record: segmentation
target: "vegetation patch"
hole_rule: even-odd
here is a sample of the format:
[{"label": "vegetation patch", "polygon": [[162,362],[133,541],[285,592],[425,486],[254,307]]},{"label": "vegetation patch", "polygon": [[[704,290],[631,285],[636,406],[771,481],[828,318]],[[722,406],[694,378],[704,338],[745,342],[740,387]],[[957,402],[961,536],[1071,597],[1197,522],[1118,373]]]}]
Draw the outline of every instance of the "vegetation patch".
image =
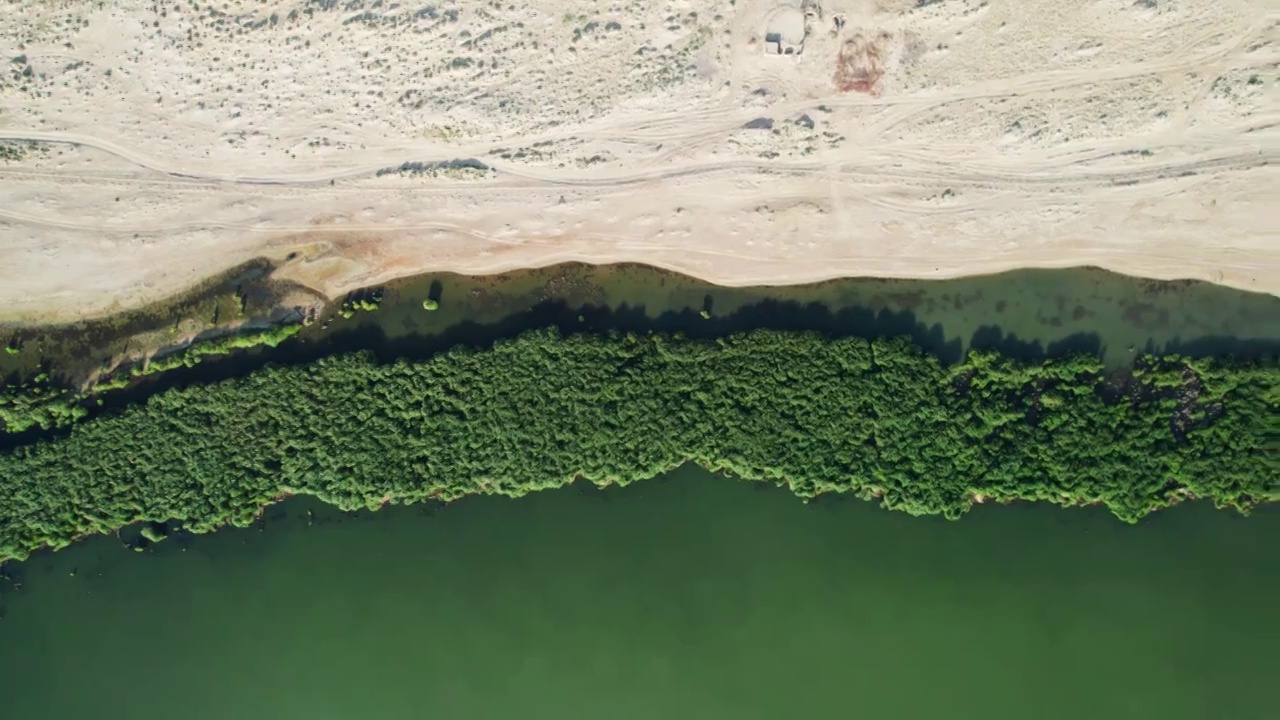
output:
[{"label": "vegetation patch", "polygon": [[758,331],[706,341],[659,334],[562,335],[545,329],[482,350],[456,349],[423,361],[378,362],[368,353],[329,357],[307,365],[265,368],[240,379],[168,390],[120,413],[86,420],[62,437],[19,447],[0,457],[0,561],[143,521],[199,532],[252,522],[264,506],[293,494],[308,493],[344,509],[375,508],[390,502],[448,501],[478,493],[514,496],[583,479],[598,484],[627,483],[659,474],[687,461],[754,480],[784,484],[804,499],[831,492],[850,493],[897,511],[958,517],[977,501],[1041,500],[1063,505],[1102,503],[1126,522],[1183,499],[1202,498],[1243,511],[1276,497],[1278,473],[1273,441],[1280,386],[1275,359],[1249,363],[1146,357],[1122,375],[1108,374],[1091,355],[1024,365],[992,352],[976,352],[948,368],[906,340],[833,339],[805,332]]},{"label": "vegetation patch", "polygon": [[338,313],[342,318],[350,319],[358,312],[373,312],[379,308],[384,298],[384,291],[380,289],[372,289],[350,293],[344,300]]},{"label": "vegetation patch", "polygon": [[45,371],[18,385],[0,385],[0,434],[19,433],[35,428],[47,430],[68,426],[86,416],[91,403],[101,403],[103,395],[129,387],[134,379],[183,367],[194,367],[207,357],[225,355],[237,350],[259,347],[274,347],[303,329],[301,324],[293,323],[201,340],[171,352],[120,369],[83,390],[58,385]]}]

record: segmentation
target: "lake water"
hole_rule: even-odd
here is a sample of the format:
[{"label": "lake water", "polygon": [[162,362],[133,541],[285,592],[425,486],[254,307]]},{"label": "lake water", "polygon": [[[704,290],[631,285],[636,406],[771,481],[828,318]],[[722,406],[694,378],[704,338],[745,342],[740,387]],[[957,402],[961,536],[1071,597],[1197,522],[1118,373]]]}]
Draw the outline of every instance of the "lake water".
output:
[{"label": "lake water", "polygon": [[[733,481],[687,468],[623,489],[570,488],[514,500],[472,497],[445,508],[400,507],[349,516],[303,498],[272,508],[260,528],[170,539],[142,553],[129,552],[116,537],[98,538],[3,569],[13,577],[0,584],[0,720],[120,719],[167,715],[193,720],[680,719],[1142,718],[1247,720],[1273,716],[1280,623],[1280,511],[1267,507],[1248,519],[1200,505],[1176,507],[1130,527],[1099,509],[1067,510],[1027,505],[979,508],[959,522],[911,517],[847,499],[802,503],[783,490]],[[983,346],[1028,358],[1085,349],[1120,367],[1139,352],[1274,353],[1280,348],[1280,299],[1193,282],[1151,283],[1094,270],[1028,271],[942,282],[851,280],[783,288],[722,288],[641,267],[570,265],[487,278],[436,275],[390,283],[381,310],[317,324],[277,349],[251,351],[160,376],[106,404],[106,410],[166,386],[241,374],[266,361],[303,362],[326,353],[369,347],[384,356],[423,357],[458,343],[480,345],[552,323],[567,331],[662,329],[706,336],[764,326],[866,336],[907,334],[946,361]],[[0,356],[0,372],[22,376],[43,359],[97,357],[98,348],[64,338],[46,343],[47,356]]]},{"label": "lake water", "polygon": [[1065,510],[1027,504],[981,507],[957,522],[886,512],[863,502],[835,499],[802,503],[782,489],[721,478],[688,466],[656,480],[605,490],[577,486],[516,499],[470,498],[446,507],[399,507],[348,516],[303,498],[272,508],[259,528],[169,539],[144,553],[131,553],[114,537],[99,537],[9,568],[15,579],[0,585],[0,716],[16,720],[179,718],[186,720],[405,719],[706,720],[876,718],[1252,720],[1275,716],[1280,585],[1280,516],[1270,507],[1247,518],[1201,505],[1178,506],[1130,527],[1097,508]]}]

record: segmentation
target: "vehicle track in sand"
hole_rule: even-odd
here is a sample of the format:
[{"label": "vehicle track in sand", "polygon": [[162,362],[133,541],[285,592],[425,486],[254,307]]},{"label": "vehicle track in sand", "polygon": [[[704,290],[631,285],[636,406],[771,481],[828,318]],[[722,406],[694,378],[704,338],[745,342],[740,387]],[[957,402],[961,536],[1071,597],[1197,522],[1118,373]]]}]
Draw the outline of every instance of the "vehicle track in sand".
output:
[{"label": "vehicle track in sand", "polygon": [[[572,65],[548,59],[566,78],[598,69],[600,110],[573,116],[572,102],[544,88],[558,76],[528,64],[509,76],[481,73],[457,79],[454,106],[404,114],[378,92],[349,90],[380,79],[321,33],[344,27],[342,15],[321,13],[308,20],[313,49],[331,59],[335,81],[289,106],[297,92],[237,89],[268,85],[271,76],[201,64],[210,53],[233,54],[249,65],[279,58],[276,40],[209,40],[204,49],[182,46],[165,27],[187,16],[178,8],[146,35],[130,23],[145,11],[126,3],[99,12],[72,48],[32,41],[24,52],[43,93],[29,96],[0,85],[0,145],[39,149],[0,165],[0,303],[4,319],[97,312],[116,301],[139,303],[252,256],[301,256],[279,272],[332,296],[363,282],[432,269],[482,271],[568,259],[646,262],[730,284],[804,281],[849,274],[939,277],[1017,267],[1092,264],[1154,277],[1194,277],[1280,293],[1280,242],[1267,217],[1279,186],[1280,114],[1275,99],[1279,15],[1236,0],[1217,10],[1204,0],[1147,13],[1122,3],[1113,10],[1072,9],[1044,0],[1044,20],[1030,8],[956,0],[921,9],[823,1],[802,56],[766,59],[756,42],[773,2],[746,0],[732,11],[705,0],[724,26],[699,36],[688,22],[658,54],[677,54],[694,37],[710,37],[700,51],[679,56],[699,69],[673,85],[644,89],[604,70],[623,56],[605,42],[645,42],[638,32],[578,45]],[[858,28],[891,37],[882,94],[840,93],[830,81],[842,34]],[[81,67],[113,70],[107,116],[60,88],[87,83]],[[341,31],[393,47],[419,40],[373,29]],[[498,96],[551,109],[500,114],[485,103]],[[179,85],[170,75],[188,67],[206,67],[206,85]],[[1000,66],[1012,56],[1042,57],[1053,43],[1063,47],[1056,61]],[[384,108],[383,116],[321,101],[329,94]],[[928,40],[919,59],[899,47],[911,33]],[[524,51],[512,45],[493,56],[504,64]],[[555,0],[540,0],[514,13],[540,13]],[[171,62],[147,66],[144,47]],[[25,8],[35,16],[62,6],[53,3]],[[547,22],[542,41],[568,30]],[[448,166],[472,158],[486,169]],[[838,12],[846,30],[829,26]],[[251,16],[254,5],[232,1]]]}]

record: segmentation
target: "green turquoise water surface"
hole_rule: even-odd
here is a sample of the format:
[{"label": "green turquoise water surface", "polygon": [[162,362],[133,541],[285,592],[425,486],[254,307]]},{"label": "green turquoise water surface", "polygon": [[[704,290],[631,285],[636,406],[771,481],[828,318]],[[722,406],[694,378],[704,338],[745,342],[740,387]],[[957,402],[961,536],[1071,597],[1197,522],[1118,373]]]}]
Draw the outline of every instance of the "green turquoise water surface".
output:
[{"label": "green turquoise water surface", "polygon": [[[1267,506],[1248,518],[1200,504],[1179,505],[1129,527],[1099,508],[1069,510],[1026,504],[977,508],[959,522],[895,514],[849,498],[802,503],[784,490],[722,478],[690,466],[626,488],[573,487],[518,499],[470,498],[443,508],[393,506],[374,513],[345,514],[300,497],[268,510],[260,527],[196,537],[178,535],[136,554],[115,537],[98,537],[0,570],[0,720],[181,718],[185,720],[575,720],[1076,719],[1249,720],[1273,717],[1280,641],[1280,511]],[[862,335],[906,334],[945,359],[982,346],[1029,358],[1073,350],[1094,351],[1119,368],[1141,352],[1274,353],[1280,336],[1280,299],[1194,283],[1153,283],[1088,270],[1034,271],[942,282],[851,280],[790,288],[720,288],[643,268],[564,266],[491,278],[440,275],[391,283],[381,310],[318,324],[276,350],[208,364],[171,380],[179,384],[247,372],[266,358],[300,362],[330,352],[372,347],[382,356],[422,357],[457,342],[479,345],[552,323],[569,330],[656,329],[713,335],[760,326]],[[95,354],[48,341],[49,358]],[[34,355],[11,356],[0,370],[19,373]],[[423,298],[438,299],[438,311],[423,310]]]},{"label": "green turquoise water surface", "polygon": [[392,506],[375,513],[342,514],[306,498],[270,508],[260,527],[166,540],[143,553],[129,552],[115,537],[101,537],[6,568],[13,577],[0,585],[0,715],[9,720],[181,718],[185,720],[446,719],[589,719],[1060,718],[1250,719],[1273,717],[1280,586],[1280,524],[1272,507],[1246,518],[1193,503],[1168,510],[1132,527],[1095,508],[1068,510],[1024,504],[978,508],[959,522],[887,512],[856,500],[799,501],[783,489],[731,480],[688,466],[658,479],[606,490],[577,486],[518,499],[470,498],[442,508]]}]

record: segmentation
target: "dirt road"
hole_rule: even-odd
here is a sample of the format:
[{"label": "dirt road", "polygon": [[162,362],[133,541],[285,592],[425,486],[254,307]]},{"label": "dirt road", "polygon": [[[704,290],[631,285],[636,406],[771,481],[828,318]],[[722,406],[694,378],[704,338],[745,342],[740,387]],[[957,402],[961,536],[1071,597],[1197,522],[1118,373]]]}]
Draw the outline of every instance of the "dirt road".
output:
[{"label": "dirt road", "polygon": [[[0,85],[0,322],[69,319],[101,314],[169,294],[255,256],[289,259],[277,273],[334,297],[358,286],[427,270],[486,273],[566,261],[650,263],[725,284],[785,284],[842,276],[945,277],[1017,268],[1092,265],[1146,277],[1201,279],[1280,294],[1277,69],[1280,65],[1280,15],[1253,1],[1054,2],[1047,0],[768,3],[764,2],[596,3],[547,0],[508,7],[470,3],[232,2],[223,10],[171,2],[26,2],[0,20],[0,36],[18,48]],[[785,56],[773,28],[802,16],[805,33]]]}]

